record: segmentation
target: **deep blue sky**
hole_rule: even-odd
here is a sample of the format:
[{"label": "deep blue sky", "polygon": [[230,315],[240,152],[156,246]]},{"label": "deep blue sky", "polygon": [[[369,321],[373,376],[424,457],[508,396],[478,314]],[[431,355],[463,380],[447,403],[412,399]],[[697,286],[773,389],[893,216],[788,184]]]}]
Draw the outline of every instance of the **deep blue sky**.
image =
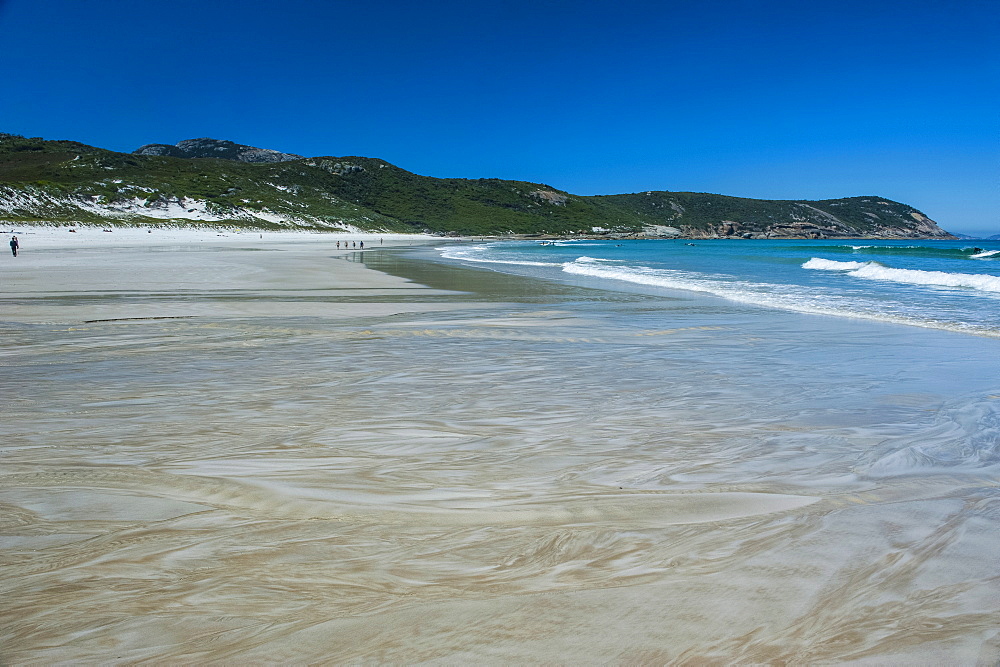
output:
[{"label": "deep blue sky", "polygon": [[953,232],[1000,234],[1000,4],[995,0],[823,0],[534,1],[211,0],[0,0],[0,131],[57,139],[73,139],[118,151],[206,136],[307,155],[362,155],[382,158],[413,172],[440,177],[494,177],[542,182],[580,195],[653,190],[698,191],[762,198],[824,198],[876,194],[913,205]]}]

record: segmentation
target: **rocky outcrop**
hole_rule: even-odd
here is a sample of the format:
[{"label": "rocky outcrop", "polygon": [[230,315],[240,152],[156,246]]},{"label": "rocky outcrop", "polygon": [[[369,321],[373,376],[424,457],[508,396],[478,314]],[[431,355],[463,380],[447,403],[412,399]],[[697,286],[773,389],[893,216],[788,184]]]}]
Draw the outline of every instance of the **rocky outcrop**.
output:
[{"label": "rocky outcrop", "polygon": [[565,206],[568,200],[567,195],[551,190],[546,190],[540,189],[530,193],[530,196],[537,201],[545,203],[549,203],[558,206]]},{"label": "rocky outcrop", "polygon": [[292,154],[235,143],[230,141],[207,138],[200,138],[180,141],[176,145],[156,144],[147,144],[132,152],[138,155],[166,156],[184,158],[217,158],[249,163],[272,163],[303,159],[301,155]]},{"label": "rocky outcrop", "polygon": [[319,160],[310,160],[304,163],[309,166],[313,166],[322,169],[328,173],[342,176],[348,174],[364,171],[364,168],[360,165],[347,162],[342,162],[325,159]]}]

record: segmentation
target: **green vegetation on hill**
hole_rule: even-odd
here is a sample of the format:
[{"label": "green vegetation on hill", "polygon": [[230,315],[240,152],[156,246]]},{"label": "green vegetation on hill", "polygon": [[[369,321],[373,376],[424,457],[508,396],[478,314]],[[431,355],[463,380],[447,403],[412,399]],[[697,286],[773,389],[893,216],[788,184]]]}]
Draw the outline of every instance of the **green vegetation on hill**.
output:
[{"label": "green vegetation on hill", "polygon": [[[683,226],[709,234],[716,233],[721,236],[759,232],[768,229],[776,236],[807,236],[814,235],[837,236],[865,235],[869,236],[894,235],[893,230],[911,230],[924,234],[934,234],[935,224],[914,208],[876,196],[858,197],[816,201],[794,200],[763,200],[699,193],[661,192],[600,196],[596,198],[603,203],[607,211],[636,216],[645,224]],[[939,230],[937,235],[948,236]]]},{"label": "green vegetation on hill", "polygon": [[[670,226],[689,236],[948,236],[914,208],[873,196],[821,201],[768,201],[699,193],[656,192],[588,197],[574,195],[543,184],[495,179],[440,179],[417,175],[378,159],[361,157],[322,157],[290,159],[284,154],[218,141],[220,154],[258,160],[261,153],[283,155],[284,162],[256,162],[210,157],[176,157],[170,146],[163,147],[164,155],[118,153],[70,141],[52,141],[0,133],[0,219],[22,221],[201,224],[236,224],[246,227],[296,227],[335,229],[347,225],[363,229],[412,232],[419,231],[476,235],[503,234],[589,234],[596,228],[629,235]],[[214,140],[201,139],[181,144],[197,146],[201,154],[211,154]]]},{"label": "green vegetation on hill", "polygon": [[[592,227],[608,223],[602,211],[586,198],[574,196],[544,185],[496,179],[440,179],[416,175],[380,160],[358,157],[317,159],[319,164],[349,164],[360,168],[343,174],[332,186],[338,196],[351,200],[417,228],[465,234],[529,234],[533,233],[566,234],[573,232],[589,232]],[[642,225],[636,219],[622,229],[637,232]]]}]

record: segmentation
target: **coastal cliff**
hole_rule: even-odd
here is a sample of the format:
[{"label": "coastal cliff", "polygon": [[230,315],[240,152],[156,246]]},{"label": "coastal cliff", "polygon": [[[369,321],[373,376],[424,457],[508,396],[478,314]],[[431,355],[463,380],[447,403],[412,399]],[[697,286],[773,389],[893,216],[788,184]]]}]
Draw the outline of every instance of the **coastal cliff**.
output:
[{"label": "coastal cliff", "polygon": [[601,196],[578,196],[544,184],[496,179],[441,179],[414,174],[380,159],[364,157],[308,157],[208,138],[185,140],[175,145],[148,144],[131,153],[115,152],[72,141],[53,141],[0,133],[0,220],[11,222],[110,224],[232,225],[250,228],[292,228],[437,233],[441,234],[728,238],[954,238],[917,209],[875,195],[818,201],[746,199],[715,194],[661,191]]}]

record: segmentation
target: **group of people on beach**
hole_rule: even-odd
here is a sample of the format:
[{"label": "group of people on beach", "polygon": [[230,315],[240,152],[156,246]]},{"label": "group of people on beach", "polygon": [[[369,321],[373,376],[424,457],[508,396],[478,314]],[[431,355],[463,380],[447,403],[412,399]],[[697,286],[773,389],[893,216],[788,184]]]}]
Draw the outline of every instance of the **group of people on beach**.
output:
[{"label": "group of people on beach", "polygon": [[[358,248],[358,243],[360,243],[360,249],[364,249],[364,241],[358,242],[352,242],[350,247]],[[344,249],[348,248],[348,242],[344,240]],[[341,242],[337,241],[336,246],[339,250]]]}]

